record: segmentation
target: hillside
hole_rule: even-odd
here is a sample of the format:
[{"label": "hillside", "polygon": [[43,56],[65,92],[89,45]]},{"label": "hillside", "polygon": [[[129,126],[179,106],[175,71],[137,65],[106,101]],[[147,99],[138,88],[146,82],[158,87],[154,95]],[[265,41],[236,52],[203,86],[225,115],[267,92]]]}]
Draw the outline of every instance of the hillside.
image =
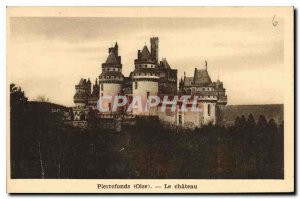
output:
[{"label": "hillside", "polygon": [[69,108],[62,105],[57,104],[49,102],[45,102],[33,101],[29,101],[28,104],[28,106],[37,107],[47,109],[57,109],[66,110]]},{"label": "hillside", "polygon": [[281,123],[284,119],[283,114],[284,109],[283,104],[271,104],[269,105],[228,105],[226,108],[226,116],[225,116],[227,125],[228,124],[230,124],[234,123],[236,117],[239,116],[246,115],[246,119],[251,112],[253,116],[254,116],[256,120],[258,119],[259,115],[264,115],[266,118],[268,120],[272,118],[276,121],[277,124]]}]

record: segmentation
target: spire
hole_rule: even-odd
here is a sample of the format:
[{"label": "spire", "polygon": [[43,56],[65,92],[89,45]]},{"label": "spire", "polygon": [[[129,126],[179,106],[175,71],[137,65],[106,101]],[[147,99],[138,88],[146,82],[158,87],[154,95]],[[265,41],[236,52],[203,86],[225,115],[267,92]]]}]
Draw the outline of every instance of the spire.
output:
[{"label": "spire", "polygon": [[84,83],[84,82],[83,78],[81,78],[78,84],[79,85],[83,85]]},{"label": "spire", "polygon": [[119,56],[118,53],[118,45],[116,41],[114,48],[114,54],[118,57]]},{"label": "spire", "polygon": [[205,59],[205,68],[207,72],[207,61]]},{"label": "spire", "polygon": [[144,60],[149,60],[151,57],[150,53],[146,45],[145,45],[141,53],[141,59]]}]

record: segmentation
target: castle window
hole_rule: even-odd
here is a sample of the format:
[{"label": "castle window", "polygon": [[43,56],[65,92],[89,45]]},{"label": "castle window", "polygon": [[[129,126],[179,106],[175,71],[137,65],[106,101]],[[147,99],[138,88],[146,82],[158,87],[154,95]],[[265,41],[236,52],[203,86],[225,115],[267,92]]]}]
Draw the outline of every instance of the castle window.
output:
[{"label": "castle window", "polygon": [[135,83],[135,89],[139,88],[138,87],[138,83],[136,81]]},{"label": "castle window", "polygon": [[145,66],[146,69],[147,67],[147,65],[143,65]]},{"label": "castle window", "polygon": [[101,91],[103,91],[103,84],[101,84]]},{"label": "castle window", "polygon": [[209,103],[207,109],[208,107],[208,116],[210,116],[211,112],[210,108],[211,110],[211,108]]}]

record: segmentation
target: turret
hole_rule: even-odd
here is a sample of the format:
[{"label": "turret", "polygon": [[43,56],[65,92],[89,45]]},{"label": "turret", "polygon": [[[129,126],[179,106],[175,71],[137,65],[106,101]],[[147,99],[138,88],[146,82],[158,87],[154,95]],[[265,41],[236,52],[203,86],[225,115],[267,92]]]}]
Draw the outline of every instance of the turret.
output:
[{"label": "turret", "polygon": [[115,54],[118,58],[118,45],[116,41],[115,45],[114,50],[115,48]]},{"label": "turret", "polygon": [[87,84],[86,82],[88,89],[87,87],[87,92],[90,96],[91,92],[91,82],[89,78],[88,77]]},{"label": "turret", "polygon": [[93,86],[93,90],[91,96],[94,97],[98,98],[99,96],[99,87],[98,82],[96,77],[95,84]]},{"label": "turret", "polygon": [[183,91],[184,86],[184,82],[182,76],[179,83],[179,90],[182,91]]},{"label": "turret", "polygon": [[150,38],[151,48],[151,57],[155,60],[156,64],[158,64],[158,60],[159,60],[158,56],[158,52],[159,48],[158,50],[159,41],[158,37],[152,37],[154,38]]},{"label": "turret", "polygon": [[[157,61],[152,55],[149,51],[148,47],[145,45],[142,50],[141,52],[139,49],[137,59],[135,59],[135,70],[133,71],[132,78],[132,94],[134,98],[136,96],[141,98],[143,106],[143,110],[145,110],[146,104],[149,97],[150,96],[156,96],[158,93],[158,89],[159,73],[158,68]],[[140,115],[157,115],[157,107],[154,108],[148,112],[142,111],[144,112],[138,112],[138,110],[133,109],[133,114]]]},{"label": "turret", "polygon": [[99,96],[100,98],[104,96],[111,96],[112,100],[108,101],[108,100],[104,101],[102,105],[103,109],[108,109],[109,114],[112,110],[112,107],[114,99],[114,97],[120,94],[122,88],[122,84],[124,79],[124,74],[123,76],[122,71],[121,56],[118,56],[118,44],[116,43],[114,47],[109,48],[109,54],[107,58],[105,63],[102,64],[102,72],[99,77],[99,88],[100,86]]},{"label": "turret", "polygon": [[74,102],[76,106],[84,107],[87,104],[90,93],[90,86],[86,80],[81,78],[78,84],[74,86],[76,91],[74,97]]}]

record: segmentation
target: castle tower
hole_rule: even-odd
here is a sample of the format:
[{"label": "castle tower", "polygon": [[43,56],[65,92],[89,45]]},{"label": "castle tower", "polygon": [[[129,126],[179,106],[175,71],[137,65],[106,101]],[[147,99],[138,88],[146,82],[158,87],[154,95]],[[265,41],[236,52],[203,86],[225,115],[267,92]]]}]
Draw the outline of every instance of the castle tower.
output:
[{"label": "castle tower", "polygon": [[[157,96],[158,92],[158,87],[159,75],[157,62],[156,58],[153,58],[151,53],[149,51],[147,46],[145,45],[142,50],[143,51],[138,51],[137,59],[135,61],[135,70],[133,71],[132,80],[132,93],[133,97],[137,96],[141,97],[143,108],[142,106],[143,111],[141,112],[136,109],[133,109],[133,114],[138,115],[157,115],[157,107],[150,108],[150,111],[144,111],[147,105],[147,101],[150,95],[151,96]],[[158,52],[158,46],[156,46],[157,48],[155,52]],[[152,43],[152,38],[151,41]]]},{"label": "castle tower", "polygon": [[159,51],[158,47],[159,41],[158,37],[152,37],[154,38],[150,38],[151,48],[151,56],[155,61],[157,65],[158,63],[158,59],[159,61],[158,54],[158,49]]},{"label": "castle tower", "polygon": [[90,80],[89,77],[86,83],[87,83],[87,92],[90,96],[91,94],[91,87],[92,85]]},{"label": "castle tower", "polygon": [[[112,108],[115,96],[119,95],[121,93],[123,80],[124,80],[124,76],[122,72],[121,56],[118,55],[118,46],[116,42],[115,47],[109,48],[109,54],[107,58],[105,63],[102,64],[102,72],[99,77],[99,86],[100,90],[99,92],[99,96],[102,100],[102,104],[103,109],[107,109],[106,113],[111,113],[113,112]],[[107,96],[111,96],[111,100],[106,99]]]},{"label": "castle tower", "polygon": [[98,82],[96,77],[95,84],[93,86],[93,90],[91,96],[93,97],[97,97],[98,99],[99,95],[99,87]]},{"label": "castle tower", "polygon": [[89,81],[86,81],[86,79],[82,79],[81,77],[81,79],[77,85],[75,85],[75,87],[76,91],[73,99],[76,107],[82,107],[86,106],[90,94],[91,86]]},{"label": "castle tower", "polygon": [[223,82],[222,82],[218,79],[215,83],[215,87],[217,94],[217,98],[216,113],[216,124],[220,125],[224,125],[226,121],[225,120],[225,111],[227,103],[227,99],[226,90],[223,86]]}]

